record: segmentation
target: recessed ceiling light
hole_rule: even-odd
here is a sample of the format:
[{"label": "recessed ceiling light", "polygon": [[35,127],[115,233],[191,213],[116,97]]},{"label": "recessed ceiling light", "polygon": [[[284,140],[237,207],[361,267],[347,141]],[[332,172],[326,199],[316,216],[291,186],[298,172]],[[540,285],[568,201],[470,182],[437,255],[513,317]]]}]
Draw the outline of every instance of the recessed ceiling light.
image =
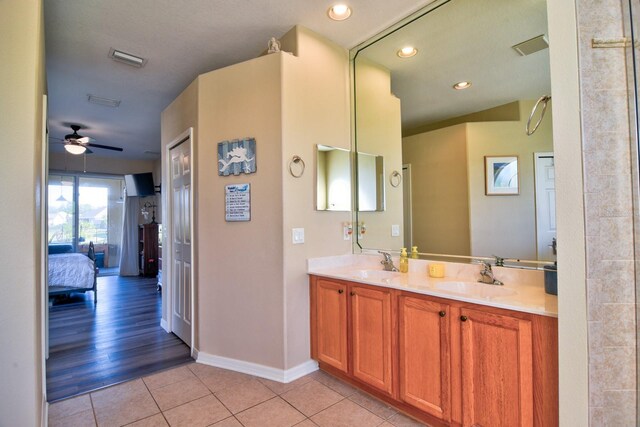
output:
[{"label": "recessed ceiling light", "polygon": [[128,65],[133,66],[139,68],[143,67],[146,63],[147,59],[135,55],[111,48],[109,52],[109,57],[116,61],[124,63]]},{"label": "recessed ceiling light", "polygon": [[402,49],[398,50],[397,55],[402,58],[407,58],[415,56],[418,52],[417,49],[411,46],[406,46],[408,47],[403,47]]},{"label": "recessed ceiling light", "polygon": [[343,4],[337,4],[329,8],[328,12],[328,16],[332,19],[338,21],[345,20],[351,16],[351,9],[347,5]]},{"label": "recessed ceiling light", "polygon": [[462,81],[453,85],[453,88],[457,90],[462,90],[471,87],[472,83],[469,81]]}]

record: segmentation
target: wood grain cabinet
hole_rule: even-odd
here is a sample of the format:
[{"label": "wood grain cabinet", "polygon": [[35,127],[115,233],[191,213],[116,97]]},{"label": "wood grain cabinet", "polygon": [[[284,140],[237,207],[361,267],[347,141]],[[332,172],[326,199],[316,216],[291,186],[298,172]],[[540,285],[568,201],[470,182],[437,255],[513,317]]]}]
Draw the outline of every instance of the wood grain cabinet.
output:
[{"label": "wood grain cabinet", "polygon": [[321,368],[349,382],[433,426],[553,427],[558,425],[558,380],[557,319],[386,288],[311,276],[311,341],[312,357],[318,361]]},{"label": "wood grain cabinet", "polygon": [[447,422],[451,419],[451,383],[450,372],[451,352],[450,329],[449,322],[451,317],[449,305],[422,297],[415,297],[405,294],[398,297],[399,333],[399,396],[402,401]]},{"label": "wood grain cabinet", "polygon": [[463,426],[533,426],[533,345],[531,321],[498,314],[464,308],[460,310],[461,328],[461,382]]},{"label": "wood grain cabinet", "polygon": [[319,278],[312,292],[315,299],[315,340],[315,357],[318,361],[323,362],[343,372],[347,372],[348,368],[347,327],[347,285],[342,283]]},{"label": "wood grain cabinet", "polygon": [[394,362],[392,342],[394,338],[392,303],[391,289],[366,287],[358,285],[351,285],[349,290],[351,315],[352,375],[367,384],[389,395],[393,395],[392,370],[392,363]]}]

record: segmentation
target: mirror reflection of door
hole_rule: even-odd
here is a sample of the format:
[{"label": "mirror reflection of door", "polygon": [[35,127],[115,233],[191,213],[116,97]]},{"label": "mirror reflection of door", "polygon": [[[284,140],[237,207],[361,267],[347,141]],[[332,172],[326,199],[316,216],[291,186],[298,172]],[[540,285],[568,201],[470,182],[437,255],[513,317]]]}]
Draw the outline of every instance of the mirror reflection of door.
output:
[{"label": "mirror reflection of door", "polygon": [[553,153],[535,153],[535,166],[536,220],[538,260],[556,261],[556,257],[554,253],[554,242],[556,238],[555,179],[555,166]]}]

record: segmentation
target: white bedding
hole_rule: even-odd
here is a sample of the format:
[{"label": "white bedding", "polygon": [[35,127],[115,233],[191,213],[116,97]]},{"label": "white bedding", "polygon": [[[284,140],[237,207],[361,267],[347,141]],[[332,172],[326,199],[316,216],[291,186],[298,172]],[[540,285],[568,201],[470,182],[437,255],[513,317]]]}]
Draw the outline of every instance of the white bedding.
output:
[{"label": "white bedding", "polygon": [[64,254],[59,254],[49,255],[48,278],[49,286],[58,286],[80,288],[92,288],[94,281],[94,261],[83,254],[73,253],[68,253]]}]

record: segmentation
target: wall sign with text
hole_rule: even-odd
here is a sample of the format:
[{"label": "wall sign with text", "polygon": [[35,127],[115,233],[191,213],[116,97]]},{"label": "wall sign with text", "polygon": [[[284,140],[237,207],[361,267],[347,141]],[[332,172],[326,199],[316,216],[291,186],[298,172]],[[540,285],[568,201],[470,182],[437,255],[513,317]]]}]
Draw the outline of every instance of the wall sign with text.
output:
[{"label": "wall sign with text", "polygon": [[250,184],[233,184],[225,186],[225,220],[228,222],[251,221],[251,209]]}]

